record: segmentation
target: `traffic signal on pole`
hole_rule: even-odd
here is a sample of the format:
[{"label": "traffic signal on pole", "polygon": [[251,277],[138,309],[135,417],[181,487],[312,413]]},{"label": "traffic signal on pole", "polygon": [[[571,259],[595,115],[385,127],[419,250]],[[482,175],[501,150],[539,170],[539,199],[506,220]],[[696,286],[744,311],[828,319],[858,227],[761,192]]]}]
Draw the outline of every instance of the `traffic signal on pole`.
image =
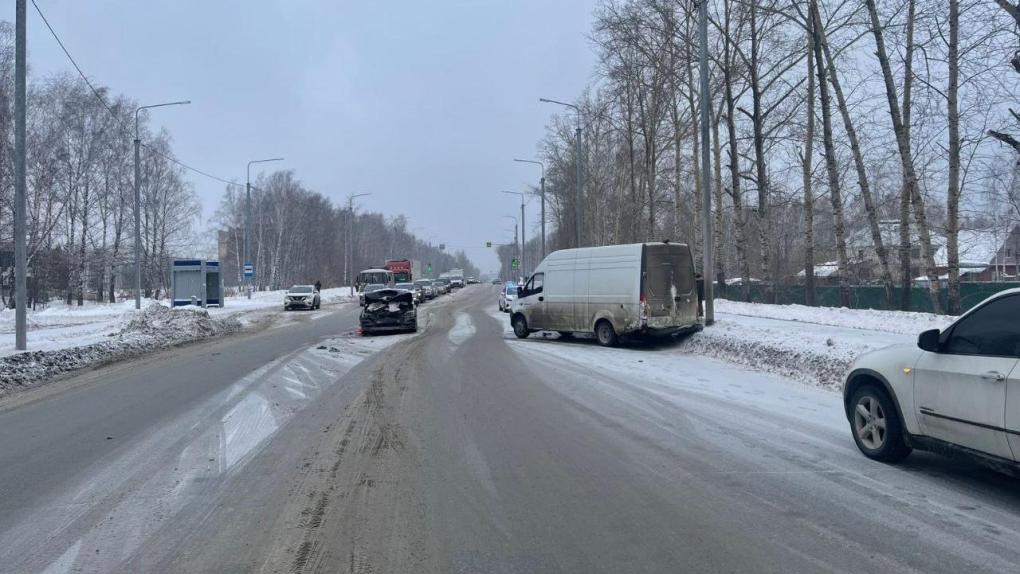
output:
[{"label": "traffic signal on pole", "polygon": [[519,260],[517,258],[513,258],[511,264],[513,269],[518,269],[520,264]]}]

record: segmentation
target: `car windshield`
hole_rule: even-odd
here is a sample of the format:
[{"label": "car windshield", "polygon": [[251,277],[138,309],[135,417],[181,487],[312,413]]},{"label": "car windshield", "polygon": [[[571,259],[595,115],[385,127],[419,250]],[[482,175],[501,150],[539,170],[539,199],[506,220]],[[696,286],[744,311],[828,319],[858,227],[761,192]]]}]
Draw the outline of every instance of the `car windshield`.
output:
[{"label": "car windshield", "polygon": [[792,573],[1020,573],[1020,0],[10,0],[0,15],[0,574],[15,573]]}]

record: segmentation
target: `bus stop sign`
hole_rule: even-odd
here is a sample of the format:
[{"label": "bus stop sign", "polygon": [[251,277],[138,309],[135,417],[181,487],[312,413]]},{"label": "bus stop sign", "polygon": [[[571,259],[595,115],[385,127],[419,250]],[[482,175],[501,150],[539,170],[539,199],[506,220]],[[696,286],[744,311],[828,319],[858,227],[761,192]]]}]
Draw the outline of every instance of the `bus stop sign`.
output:
[{"label": "bus stop sign", "polygon": [[254,266],[250,263],[246,263],[243,268],[243,274],[246,279],[254,278]]}]

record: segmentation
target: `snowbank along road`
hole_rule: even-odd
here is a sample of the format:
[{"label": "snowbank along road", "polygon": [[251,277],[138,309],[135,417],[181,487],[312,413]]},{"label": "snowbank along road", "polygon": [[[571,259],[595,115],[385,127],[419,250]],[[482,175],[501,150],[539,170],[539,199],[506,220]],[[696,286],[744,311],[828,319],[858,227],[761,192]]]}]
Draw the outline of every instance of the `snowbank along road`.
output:
[{"label": "snowbank along road", "polygon": [[512,338],[504,314],[494,313],[495,288],[474,286],[422,308],[418,335],[355,338],[356,309],[342,309],[317,320],[189,347],[82,375],[13,398],[0,407],[0,565],[11,572],[569,572],[760,571],[1004,572],[1020,564],[1020,495],[1015,480],[978,467],[918,452],[898,467],[875,463],[857,453],[836,393],[661,346],[603,349],[584,339],[568,342],[549,337]]}]

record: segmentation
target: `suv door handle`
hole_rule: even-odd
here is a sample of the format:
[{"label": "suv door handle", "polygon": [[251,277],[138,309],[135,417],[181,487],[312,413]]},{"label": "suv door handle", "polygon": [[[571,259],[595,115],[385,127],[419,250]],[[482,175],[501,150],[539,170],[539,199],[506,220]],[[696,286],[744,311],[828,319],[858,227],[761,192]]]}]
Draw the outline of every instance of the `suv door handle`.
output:
[{"label": "suv door handle", "polygon": [[1006,375],[996,371],[989,371],[981,375],[982,379],[994,381],[1001,382],[1006,380]]},{"label": "suv door handle", "polygon": [[544,302],[544,298],[543,296],[539,296],[538,299],[539,302]]}]

